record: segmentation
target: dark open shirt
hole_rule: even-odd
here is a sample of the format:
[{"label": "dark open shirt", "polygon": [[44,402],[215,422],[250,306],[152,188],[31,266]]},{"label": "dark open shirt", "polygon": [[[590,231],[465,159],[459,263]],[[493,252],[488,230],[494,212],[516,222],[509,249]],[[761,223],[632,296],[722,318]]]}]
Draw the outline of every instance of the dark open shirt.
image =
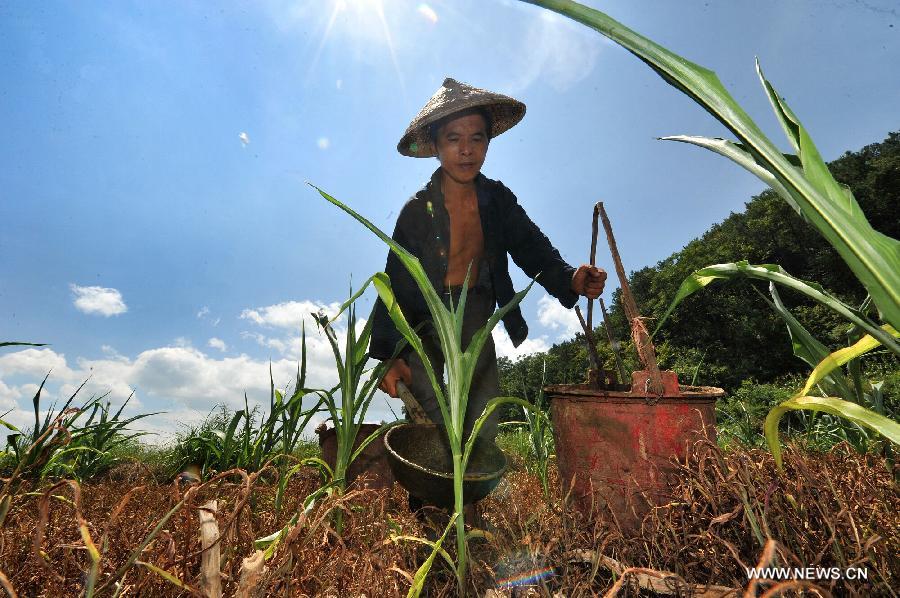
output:
[{"label": "dark open shirt", "polygon": [[[484,259],[481,267],[487,266],[497,306],[506,305],[516,294],[509,273],[507,254],[529,277],[534,278],[565,307],[573,308],[579,296],[569,289],[575,269],[563,260],[559,253],[518,203],[514,194],[500,182],[489,179],[480,173],[475,180],[484,241]],[[392,238],[419,259],[434,288],[442,292],[447,271],[450,240],[449,218],[440,189],[441,168],[437,168],[429,182],[406,203],[398,218]],[[430,314],[419,289],[401,262],[390,251],[385,271],[388,275],[399,305],[409,323],[414,326],[430,322]],[[381,360],[390,358],[402,337],[393,324],[380,298],[376,304],[369,355]],[[528,328],[520,310],[517,306],[502,319],[514,346],[518,346],[526,339]]]}]

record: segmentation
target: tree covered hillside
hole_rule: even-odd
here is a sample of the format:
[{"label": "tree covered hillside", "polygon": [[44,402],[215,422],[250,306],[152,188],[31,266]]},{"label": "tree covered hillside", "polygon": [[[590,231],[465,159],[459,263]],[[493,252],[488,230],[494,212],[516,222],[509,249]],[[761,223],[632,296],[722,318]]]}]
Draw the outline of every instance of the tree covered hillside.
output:
[{"label": "tree covered hillside", "polygon": [[[818,283],[851,305],[860,304],[866,296],[864,290],[832,247],[770,189],[748,201],[744,212],[734,213],[666,259],[632,273],[629,281],[642,315],[649,317],[648,329],[653,330],[684,279],[694,271],[712,264],[745,260],[751,263],[777,263],[794,276]],[[677,371],[683,383],[691,382],[733,389],[746,379],[769,383],[782,376],[809,371],[806,365],[792,354],[790,339],[782,320],[769,307],[752,286],[768,295],[765,284],[745,280],[730,282],[718,281],[684,301],[672,314],[655,339],[662,366]],[[837,180],[849,186],[874,228],[892,237],[900,238],[900,132],[891,132],[885,140],[845,154],[829,165]],[[547,362],[546,383],[570,383],[583,381],[588,364],[582,335],[552,347],[546,354],[536,354],[515,362],[501,361],[501,385],[511,394],[521,394],[523,385],[531,390],[539,386],[543,361]],[[781,290],[782,299],[807,328],[824,343],[835,348],[844,343],[847,324],[836,315],[790,291]],[[613,332],[620,339],[627,339],[628,331],[618,289],[609,308]],[[602,325],[596,333],[608,369],[614,367]],[[625,345],[627,370],[638,369],[634,351]],[[613,273],[608,284],[617,285]]]}]

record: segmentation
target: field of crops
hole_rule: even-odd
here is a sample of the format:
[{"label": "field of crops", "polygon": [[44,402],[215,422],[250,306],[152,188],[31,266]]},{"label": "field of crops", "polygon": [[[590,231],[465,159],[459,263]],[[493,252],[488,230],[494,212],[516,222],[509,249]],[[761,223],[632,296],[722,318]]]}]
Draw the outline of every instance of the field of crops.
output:
[{"label": "field of crops", "polygon": [[[151,450],[139,443],[140,420],[153,414],[123,416],[128,400],[116,410],[100,396],[82,402],[78,389],[64,404],[41,408],[42,383],[34,398],[34,425],[22,429],[0,419],[10,431],[0,464],[0,584],[9,596],[530,596],[897,596],[900,580],[900,498],[895,446],[900,445],[896,400],[896,357],[900,355],[900,242],[873,229],[850,190],[834,179],[802,124],[758,67],[759,79],[795,154],[785,155],[742,109],[712,72],[686,60],[601,13],[568,0],[527,0],[582,23],[627,49],[724,125],[737,141],[683,136],[665,138],[704,147],[728,158],[763,180],[835,249],[868,296],[857,307],[771,263],[751,264],[741,256],[696,270],[685,279],[657,324],[659,330],[682,301],[717,281],[741,279],[766,283],[768,294],[757,292],[789,330],[793,354],[812,368],[808,378],[777,401],[752,380],[718,406],[719,443],[683,434],[657,417],[640,432],[676,436],[669,445],[686,451],[649,452],[640,444],[641,468],[672,455],[673,481],[653,486],[665,499],[637,495],[636,530],[602,501],[613,488],[599,488],[594,509],[576,508],[572,484],[564,484],[566,458],[581,438],[564,443],[543,398],[544,381],[519,395],[492,398],[469,429],[466,422],[475,366],[494,326],[523,300],[534,280],[468,339],[462,333],[467,290],[448,305],[437,293],[419,259],[358,212],[317,187],[318,194],[385,243],[419,287],[439,341],[445,367],[433,369],[417,327],[406,320],[386,272],[375,272],[335,313],[313,315],[335,358],[332,388],[308,388],[305,334],[293,389],[276,390],[270,367],[269,408],[220,409],[165,448]],[[369,288],[374,289],[404,341],[395,347],[395,358],[407,345],[419,355],[440,407],[442,442],[449,449],[444,478],[453,480],[451,512],[425,507],[413,512],[407,491],[398,484],[376,491],[354,479],[352,464],[400,421],[380,424],[364,432],[367,411],[392,359],[371,363],[368,353],[374,318],[357,318],[355,301]],[[512,466],[475,511],[468,509],[466,476],[480,428],[500,406],[526,418],[504,428],[499,442]],[[665,399],[680,399],[676,374],[659,370],[651,336],[633,300],[604,214],[603,218],[620,279],[632,344],[642,367],[633,386],[654,409]],[[838,318],[847,345],[836,350],[815,338],[782,301],[778,287],[798,293]],[[303,435],[315,418],[327,420],[334,430],[335,454],[325,458]],[[585,425],[594,437],[621,439],[632,436],[630,429],[595,418]],[[588,383],[599,392],[604,367],[590,339],[593,361]],[[601,461],[620,458],[614,451],[593,457],[589,480]],[[694,431],[711,428],[713,402]],[[862,358],[895,359],[880,370]],[[347,317],[346,334],[332,328],[339,317]],[[616,355],[621,382],[628,375]],[[600,330],[584,324],[586,338]],[[407,416],[415,422],[415,411],[407,401]],[[607,396],[619,387],[610,377]],[[0,347],[34,344],[2,341]],[[760,400],[739,400],[741,391]]]},{"label": "field of crops", "polygon": [[[900,582],[900,533],[897,515],[900,503],[891,473],[881,458],[861,458],[843,445],[824,455],[789,450],[786,459],[787,475],[777,476],[771,455],[759,450],[720,451],[715,445],[698,444],[682,468],[682,480],[668,504],[649,513],[638,538],[625,538],[605,512],[589,518],[565,505],[552,463],[550,502],[543,501],[541,487],[522,456],[513,455],[513,469],[483,505],[484,533],[470,538],[469,588],[473,595],[635,595],[652,588],[659,595],[761,595],[776,595],[778,589],[819,588],[822,595],[891,595]],[[315,469],[306,467],[289,483],[280,512],[275,507],[275,472],[269,468],[251,475],[237,470],[194,486],[154,479],[154,471],[139,463],[123,463],[95,481],[34,484],[22,489],[10,509],[0,539],[0,565],[8,594],[23,596],[83,596],[92,568],[96,567],[95,595],[145,596],[210,595],[210,581],[202,573],[206,559],[219,571],[222,595],[257,596],[406,596],[416,571],[432,550],[412,537],[433,537],[434,531],[407,509],[407,493],[396,484],[391,490],[366,490],[352,485],[343,496],[326,497],[304,512],[301,502],[322,483]],[[862,568],[869,580],[824,580],[783,583],[749,581],[745,568],[758,566]],[[453,570],[438,558],[425,583],[423,595],[451,596],[457,593]],[[304,513],[252,575],[253,541],[285,526],[296,512]],[[221,540],[203,552],[200,519],[211,500],[217,501],[213,517]],[[343,512],[343,531],[336,533],[334,512]]]}]

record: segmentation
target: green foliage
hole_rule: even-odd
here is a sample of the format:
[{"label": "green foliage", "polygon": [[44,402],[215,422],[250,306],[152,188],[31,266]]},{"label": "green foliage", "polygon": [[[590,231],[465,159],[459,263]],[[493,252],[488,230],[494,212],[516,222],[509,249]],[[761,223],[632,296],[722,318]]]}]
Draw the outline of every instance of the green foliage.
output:
[{"label": "green foliage", "polygon": [[[294,454],[304,443],[302,432],[313,416],[321,411],[322,400],[318,399],[311,407],[304,409],[303,404],[305,398],[310,392],[305,386],[306,362],[305,332],[301,344],[301,362],[299,366],[293,392],[289,397],[285,398],[287,393],[275,389],[270,367],[270,401],[268,415],[263,414],[258,407],[250,408],[248,398],[244,395],[244,408],[233,412],[224,404],[216,406],[199,426],[189,428],[187,432],[179,435],[172,452],[172,462],[176,472],[190,465],[200,466],[202,477],[236,468],[251,472],[258,471],[277,456]],[[283,458],[280,463],[280,469],[283,474],[288,464]]]},{"label": "green foliage", "polygon": [[129,424],[154,414],[149,413],[123,418],[122,413],[131,397],[112,413],[110,401],[103,402],[106,396],[92,397],[82,405],[74,407],[73,403],[87,381],[77,388],[58,411],[52,405],[41,420],[41,398],[49,373],[42,382],[33,398],[34,424],[31,430],[24,432],[5,422],[6,427],[15,433],[7,435],[7,442],[2,461],[2,469],[11,471],[10,480],[32,479],[41,480],[50,477],[69,477],[82,481],[105,472],[118,461],[115,450],[145,433],[128,431]]},{"label": "green foliage", "polygon": [[716,280],[740,278],[744,277],[757,280],[764,280],[784,286],[802,294],[837,313],[860,329],[871,335],[896,354],[900,355],[900,346],[891,335],[881,328],[861,311],[846,304],[828,293],[817,283],[806,282],[789,275],[779,265],[773,264],[752,265],[744,261],[734,263],[718,264],[700,269],[690,275],[683,281],[671,303],[661,318],[658,326],[662,327],[670,313],[687,297],[700,290]]},{"label": "green foliage", "polygon": [[[533,410],[518,406],[525,421],[515,422],[506,422],[505,426],[510,429],[498,443],[502,448],[523,458],[527,471],[537,476],[541,483],[545,499],[549,505],[550,497],[548,467],[554,452],[554,443],[551,420],[548,411],[549,407],[544,395],[543,388],[546,384],[546,361],[542,368],[540,380],[536,388],[532,387],[534,395]],[[520,389],[524,397],[530,395],[528,387],[524,386]]]},{"label": "green foliage", "polygon": [[[861,304],[866,293],[836,251],[773,191],[767,190],[747,202],[744,212],[735,213],[666,259],[630,274],[629,283],[643,314],[658,322],[682,281],[694,271],[712,263],[729,262],[742,257],[752,263],[777,263],[803,280],[816,280],[832,295],[849,304]],[[699,363],[697,383],[735,390],[747,379],[769,382],[806,371],[804,362],[793,355],[791,340],[778,314],[770,309],[763,296],[752,291],[762,284],[748,279],[731,281],[713,293],[696,293],[685,299],[683,308],[674,312],[654,338],[661,366],[678,372],[681,383],[690,383]],[[900,201],[900,133],[893,132],[883,141],[843,155],[828,165],[838,180],[853,187],[862,208],[882,234],[900,236],[900,220],[896,216],[896,206]],[[515,363],[500,358],[501,387],[505,395],[517,395],[520,379],[527,378],[529,387],[535,387],[541,361],[546,358],[548,384],[583,383],[588,362],[582,334],[553,346],[545,353],[524,357]],[[785,294],[783,300],[798,320],[802,321],[811,334],[830,347],[846,342],[846,322],[841,316],[798,293]],[[620,339],[627,328],[618,290],[609,311],[612,324]],[[629,343],[623,343],[629,371],[638,365]],[[609,368],[613,364],[607,343],[600,340],[600,353]],[[883,369],[890,372],[898,366],[888,358]],[[595,333],[598,339],[606,339],[602,324]],[[518,414],[510,410],[503,419],[516,419]]]},{"label": "green foliage", "polygon": [[631,30],[602,12],[581,5],[571,0],[527,0],[558,12],[596,30],[640,58],[667,82],[686,94],[734,134],[738,142],[718,139],[679,137],[674,139],[704,147],[728,157],[768,184],[789,205],[819,232],[838,253],[872,298],[886,322],[900,328],[900,242],[873,229],[850,190],[833,179],[806,129],[757,66],[757,74],[795,155],[785,155],[768,138],[737,102],[730,95],[714,72],[691,62]]},{"label": "green foliage", "polygon": [[[736,444],[752,448],[764,446],[763,424],[766,416],[771,409],[789,399],[793,394],[794,389],[783,385],[762,383],[747,379],[730,395],[717,401],[716,414],[719,443],[724,447]],[[783,430],[788,434],[805,432],[804,414],[801,412],[784,419]]]},{"label": "green foliage", "polygon": [[[713,72],[691,62],[627,28],[602,12],[583,6],[571,0],[527,0],[562,14],[593,28],[636,55],[669,83],[686,94],[731,131],[739,141],[681,136],[668,138],[707,148],[732,160],[765,182],[834,248],[876,305],[881,318],[895,328],[900,328],[900,241],[873,229],[848,186],[838,184],[821,157],[809,134],[757,65],[757,73],[774,111],[796,155],[783,155],[730,95]],[[786,276],[780,266],[753,267],[744,261],[710,266],[695,272],[684,280],[666,314],[685,297],[717,278],[741,275],[777,282],[799,291],[841,315],[882,343],[894,353],[900,354],[900,346],[862,314],[853,311],[823,290]],[[812,410],[842,416],[857,424],[875,429],[895,442],[900,442],[900,427],[856,403],[832,398],[794,397],[771,412],[765,424],[767,440],[778,462],[778,420],[786,410]]]},{"label": "green foliage", "polygon": [[314,414],[319,412],[318,404],[302,412],[296,428],[291,430],[286,442],[283,432],[285,413],[297,407],[296,403],[301,403],[305,394],[300,390],[284,401],[282,392],[275,390],[276,400],[270,404],[270,410],[267,416],[257,407],[250,408],[245,394],[245,408],[233,412],[224,404],[217,405],[199,426],[194,426],[179,435],[172,450],[172,473],[180,471],[193,464],[198,465],[203,478],[232,469],[239,468],[251,473],[258,471],[265,465],[280,455],[290,455],[304,451],[308,442],[302,438],[301,433]]},{"label": "green foliage", "polygon": [[[325,333],[333,352],[339,382],[332,390],[316,390],[329,413],[335,431],[336,453],[334,468],[331,472],[331,480],[337,493],[343,493],[346,489],[346,477],[349,466],[369,444],[379,438],[384,431],[400,422],[394,422],[380,426],[377,430],[357,444],[357,438],[370,404],[381,380],[393,361],[389,360],[379,362],[370,370],[365,370],[370,358],[367,351],[371,336],[374,319],[371,314],[359,331],[354,302],[365,288],[355,295],[351,292],[351,297],[342,307],[334,319],[330,320],[323,314],[313,314],[318,325]],[[344,351],[342,355],[332,322],[346,311],[348,321]],[[337,510],[335,514],[336,531],[340,534],[343,526],[343,511]]]},{"label": "green foliage", "polygon": [[363,423],[370,404],[381,380],[390,364],[390,360],[377,363],[371,370],[365,370],[370,357],[367,352],[374,319],[370,315],[359,332],[355,309],[355,301],[358,296],[351,293],[351,297],[335,318],[346,310],[348,321],[344,351],[342,355],[331,321],[323,314],[313,314],[317,323],[325,333],[333,352],[339,380],[337,385],[331,390],[317,390],[327,408],[336,433],[337,454],[333,474],[339,490],[343,491],[346,487],[345,476],[348,468],[352,462],[366,447],[386,430],[386,426],[381,427],[354,448],[359,430]]}]

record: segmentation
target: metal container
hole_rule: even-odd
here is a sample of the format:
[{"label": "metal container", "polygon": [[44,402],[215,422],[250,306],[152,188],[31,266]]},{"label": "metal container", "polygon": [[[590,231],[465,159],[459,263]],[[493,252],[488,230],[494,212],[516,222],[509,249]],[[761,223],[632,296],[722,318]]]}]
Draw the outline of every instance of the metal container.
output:
[{"label": "metal container", "polygon": [[638,531],[643,517],[651,507],[665,504],[674,498],[670,492],[676,481],[674,458],[683,459],[690,443],[704,437],[715,441],[715,400],[725,394],[722,389],[710,387],[679,386],[674,372],[661,372],[665,390],[661,396],[650,395],[647,371],[634,372],[631,390],[605,390],[586,385],[557,385],[544,388],[550,400],[558,466],[565,494],[571,489],[571,498],[578,509],[592,515],[613,516],[626,534]]},{"label": "metal container", "polygon": [[[360,485],[372,489],[388,488],[392,486],[395,480],[387,459],[384,444],[376,437],[349,466],[346,477],[348,485],[362,476]],[[316,429],[318,436],[323,459],[330,467],[334,468],[336,459],[337,449],[336,434],[333,427],[327,427],[323,424]],[[354,450],[370,435],[378,429],[381,425],[363,423],[359,428],[354,446]]]},{"label": "metal container", "polygon": [[[398,482],[412,495],[428,504],[443,508],[452,508],[454,499],[452,456],[444,430],[434,424],[402,424],[388,430],[384,437],[384,443],[391,468]],[[464,504],[475,502],[487,496],[499,482],[508,466],[505,455],[494,442],[479,437],[476,440],[463,482]]]}]

